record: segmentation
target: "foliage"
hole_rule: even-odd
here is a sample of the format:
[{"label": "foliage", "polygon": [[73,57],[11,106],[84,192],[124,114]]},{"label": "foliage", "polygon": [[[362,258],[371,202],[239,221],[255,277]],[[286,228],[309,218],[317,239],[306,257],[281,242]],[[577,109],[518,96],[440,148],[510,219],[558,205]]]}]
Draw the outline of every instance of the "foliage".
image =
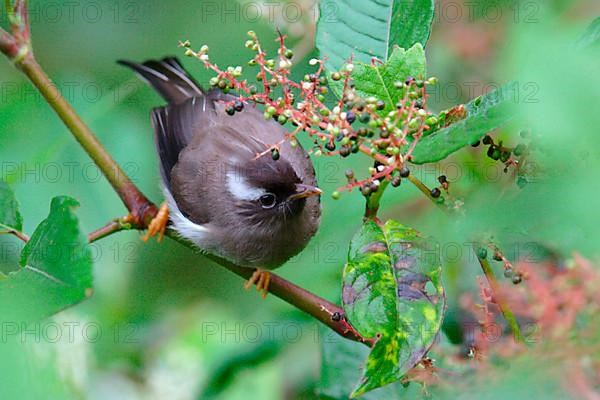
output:
[{"label": "foliage", "polygon": [[407,49],[418,43],[425,47],[430,33],[430,26],[434,16],[434,0],[418,0],[414,1],[398,0],[388,0],[381,2],[371,0],[367,1],[356,1],[340,6],[339,2],[328,0],[319,2],[321,16],[317,28],[316,45],[323,55],[327,56],[325,63],[327,70],[332,71],[339,70],[347,60],[349,54],[354,54],[355,60],[366,64],[370,63],[372,58],[387,60],[393,51],[394,47],[399,46]]},{"label": "foliage", "polygon": [[73,198],[57,197],[52,202],[48,218],[41,222],[22,251],[20,260],[21,268],[7,275],[0,275],[0,306],[3,310],[2,321],[23,321],[27,322],[39,320],[54,314],[91,296],[92,286],[91,258],[85,235],[80,231],[79,222],[73,211],[78,204]]},{"label": "foliage", "polygon": [[421,360],[431,346],[441,326],[445,305],[445,300],[441,277],[441,267],[438,260],[427,254],[428,241],[419,236],[417,232],[389,219],[382,227],[370,220],[365,223],[350,244],[349,259],[344,270],[342,297],[345,310],[350,322],[366,337],[377,336],[377,340],[367,360],[360,383],[353,392],[353,397],[400,379]]},{"label": "foliage", "polygon": [[[442,20],[437,26],[444,30],[425,52],[433,18],[433,1],[360,1],[343,2],[323,1],[315,39],[320,55],[301,63],[281,34],[274,47],[257,40],[272,35],[269,27],[228,26],[228,35],[223,35],[221,22],[202,28],[181,2],[170,15],[156,14],[156,24],[136,24],[136,34],[122,42],[123,31],[99,25],[108,39],[98,42],[93,57],[76,49],[58,49],[39,23],[39,49],[52,48],[57,52],[44,54],[54,69],[66,69],[57,79],[69,82],[75,70],[64,58],[90,63],[140,48],[139,57],[170,51],[169,39],[161,39],[145,50],[140,40],[154,33],[157,23],[192,27],[184,34],[214,43],[221,61],[232,68],[220,68],[208,58],[208,47],[195,51],[184,41],[185,51],[210,69],[209,83],[264,109],[265,116],[288,126],[291,140],[308,144],[317,166],[335,165],[335,172],[350,167],[343,182],[319,170],[321,184],[340,204],[324,199],[325,216],[318,242],[341,244],[325,257],[320,247],[310,248],[285,272],[298,282],[331,298],[341,296],[345,314],[337,316],[375,343],[371,349],[321,330],[318,336],[322,346],[320,394],[327,399],[416,397],[453,398],[466,395],[496,397],[554,396],[582,398],[598,390],[597,322],[598,267],[577,253],[597,255],[598,214],[593,201],[600,194],[593,184],[598,166],[598,114],[590,111],[596,101],[599,18],[575,41],[577,29],[563,30],[566,21],[543,18],[544,24],[516,26],[508,32],[506,53],[497,57],[497,74],[484,57],[470,62],[458,48],[480,34],[462,25],[467,35],[458,40]],[[139,242],[135,235],[99,245],[105,256],[95,262],[98,278],[93,287],[91,247],[81,227],[95,226],[123,212],[115,200],[103,200],[109,186],[84,179],[62,184],[19,183],[19,169],[5,169],[22,160],[49,163],[58,155],[68,162],[82,162],[75,146],[54,136],[61,128],[42,103],[26,97],[3,104],[8,126],[1,132],[3,173],[21,192],[19,207],[10,187],[0,180],[0,233],[10,233],[24,242],[17,268],[8,252],[3,253],[0,281],[0,318],[4,327],[19,324],[14,334],[34,324],[96,316],[107,333],[131,320],[142,329],[138,342],[85,343],[83,352],[93,361],[65,361],[64,354],[81,353],[65,341],[39,349],[17,341],[1,342],[3,377],[33,368],[43,353],[37,381],[0,389],[1,396],[66,397],[69,389],[56,384],[79,369],[109,371],[139,397],[176,387],[199,396],[248,397],[248,385],[275,397],[291,390],[313,393],[311,369],[317,341],[264,340],[257,343],[206,335],[217,321],[255,327],[256,321],[307,328],[311,322],[281,305],[252,302],[229,287],[240,283],[207,268],[193,268],[198,259],[174,247],[135,251],[136,262],[130,266],[123,255]],[[76,109],[104,132],[147,131],[145,109],[154,103],[134,100],[130,111],[112,96],[99,105],[76,98]],[[485,69],[484,81],[500,74],[506,85],[437,112],[429,93],[453,78],[445,70],[462,69],[456,79],[469,80],[471,63]],[[134,161],[137,183],[153,188],[151,142],[128,134],[101,137],[119,160]],[[476,254],[505,276],[496,287],[473,274],[475,257],[430,261],[426,249],[476,240],[492,251]],[[486,168],[499,166],[503,180],[491,182],[479,171],[452,182],[439,172],[446,166],[483,162]],[[250,28],[251,62],[257,72],[243,78],[239,52],[221,50]],[[81,203],[80,218],[74,214],[80,203],[70,197],[54,197],[47,217],[28,238],[21,214],[40,218],[48,199],[58,193],[72,193]],[[503,316],[502,301],[515,312],[528,347],[515,342]],[[428,208],[406,187],[409,180],[444,210],[460,210],[450,218]],[[388,200],[384,213],[440,238],[437,242],[392,219],[380,221],[376,214],[384,191]],[[541,98],[529,103],[515,90],[533,82]],[[365,196],[369,211],[352,239],[348,221],[359,224]],[[14,243],[8,234],[0,237],[3,252]],[[98,65],[99,76],[114,76],[114,69]],[[279,146],[275,142],[260,156],[274,156]],[[433,182],[416,165],[436,171]],[[446,80],[428,77],[427,71],[439,71]],[[532,245],[536,251],[522,255],[523,244]],[[90,297],[94,290],[97,294],[86,304],[64,311]],[[358,188],[363,196],[339,196]],[[458,324],[452,344],[449,339],[453,321]],[[341,156],[327,165],[321,156]],[[69,382],[82,393],[87,384]],[[69,29],[93,29],[76,22]],[[121,385],[97,385],[121,392]],[[240,104],[231,101],[227,106],[235,113]],[[341,294],[337,285],[344,261]],[[370,18],[386,21],[380,24],[364,23]],[[425,333],[412,328],[428,323]],[[23,144],[35,140],[41,150]],[[326,20],[335,7],[335,21]],[[62,365],[61,376],[50,372]]]}]

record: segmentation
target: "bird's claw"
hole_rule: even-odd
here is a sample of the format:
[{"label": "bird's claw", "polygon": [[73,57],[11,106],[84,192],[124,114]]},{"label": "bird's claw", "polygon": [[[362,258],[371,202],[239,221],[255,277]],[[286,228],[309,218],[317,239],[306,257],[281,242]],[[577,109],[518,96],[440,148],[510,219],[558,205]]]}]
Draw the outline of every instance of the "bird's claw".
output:
[{"label": "bird's claw", "polygon": [[256,289],[262,293],[261,296],[263,299],[267,297],[271,276],[270,277],[270,272],[257,268],[253,273],[251,277],[245,283],[243,288],[248,289],[254,284],[256,284]]},{"label": "bird's claw", "polygon": [[167,204],[163,202],[160,207],[158,212],[149,225],[146,234],[142,235],[142,239],[145,243],[152,237],[158,235],[157,242],[161,242],[164,236],[165,231],[169,220],[169,210]]}]

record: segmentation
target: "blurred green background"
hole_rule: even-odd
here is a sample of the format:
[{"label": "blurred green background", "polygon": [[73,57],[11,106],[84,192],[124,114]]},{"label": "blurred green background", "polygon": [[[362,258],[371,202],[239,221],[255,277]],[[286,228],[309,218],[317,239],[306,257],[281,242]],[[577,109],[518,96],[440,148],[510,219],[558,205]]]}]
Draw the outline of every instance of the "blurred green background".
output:
[{"label": "blurred green background", "polygon": [[[172,241],[144,244],[136,231],[106,237],[95,246],[95,294],[91,299],[32,328],[29,334],[2,334],[0,349],[0,399],[159,399],[304,399],[314,398],[319,379],[322,332],[315,321],[272,296],[263,301],[254,291],[243,291],[241,280]],[[466,202],[467,218],[457,221],[439,213],[411,184],[385,194],[382,213],[448,243],[458,243],[462,253],[446,259],[445,274],[450,312],[458,307],[458,293],[477,290],[477,269],[464,244],[478,234],[491,234],[502,244],[513,247],[515,260],[524,242],[537,241],[567,255],[575,249],[596,257],[598,213],[592,200],[598,196],[599,134],[600,81],[597,49],[575,54],[572,43],[600,11],[596,0],[558,1],[440,1],[427,50],[429,74],[439,77],[440,85],[430,97],[429,108],[442,110],[514,79],[518,81],[520,120],[497,135],[513,145],[519,143],[518,131],[524,124],[538,133],[541,146],[526,189],[520,190],[501,166],[486,158],[482,147],[463,150],[438,165],[422,166],[413,172],[430,185],[444,172],[452,183],[452,193]],[[154,202],[162,201],[148,110],[162,101],[125,69],[114,64],[117,59],[141,60],[182,54],[176,43],[189,38],[195,48],[208,43],[212,60],[221,66],[244,64],[251,54],[243,46],[248,29],[255,30],[268,48],[275,49],[275,27],[287,33],[300,59],[293,73],[300,78],[308,69],[306,60],[316,53],[312,48],[316,7],[311,0],[298,0],[285,14],[283,0],[278,6],[246,1],[30,1],[34,49],[39,61],[119,163]],[[87,232],[126,212],[107,183],[31,85],[7,61],[0,62],[0,176],[12,185],[20,202],[27,234],[47,215],[52,196],[69,195],[82,202],[78,214]],[[286,278],[330,300],[339,301],[341,272],[349,239],[361,223],[362,198],[354,193],[336,202],[324,195],[322,228],[305,251],[278,271]],[[319,183],[327,193],[344,184],[344,173],[350,162],[321,158],[315,160]],[[19,241],[1,235],[0,272],[17,269]],[[182,60],[201,84],[212,76],[197,61]],[[524,362],[515,367],[509,388],[518,385],[520,372],[530,367]],[[57,340],[43,339],[53,333],[57,325],[61,334]],[[549,381],[542,375],[534,387],[544,387]],[[508,394],[498,389],[493,396]]]}]

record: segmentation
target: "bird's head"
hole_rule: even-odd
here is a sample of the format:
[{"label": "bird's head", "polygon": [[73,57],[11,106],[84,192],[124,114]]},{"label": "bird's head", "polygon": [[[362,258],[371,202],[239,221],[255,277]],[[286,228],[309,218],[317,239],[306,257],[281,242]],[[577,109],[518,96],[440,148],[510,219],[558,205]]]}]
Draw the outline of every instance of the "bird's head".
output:
[{"label": "bird's head", "polygon": [[285,221],[301,214],[305,207],[307,199],[321,194],[321,190],[315,186],[303,182],[289,162],[283,159],[273,160],[269,157],[260,157],[243,165],[239,165],[229,171],[226,177],[228,190],[235,202],[238,214],[247,218],[252,219],[255,223],[266,222],[279,219]]}]

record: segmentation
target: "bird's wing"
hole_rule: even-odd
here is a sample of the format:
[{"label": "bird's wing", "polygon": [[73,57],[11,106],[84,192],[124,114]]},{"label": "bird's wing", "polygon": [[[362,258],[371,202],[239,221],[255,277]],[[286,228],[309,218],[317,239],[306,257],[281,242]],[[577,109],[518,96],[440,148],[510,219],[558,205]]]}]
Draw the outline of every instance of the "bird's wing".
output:
[{"label": "bird's wing", "polygon": [[192,97],[179,104],[159,107],[152,110],[152,124],[154,128],[155,136],[155,143],[159,156],[161,167],[161,175],[167,187],[170,183],[170,177],[171,171],[177,162],[181,151],[191,142],[195,134],[202,125],[211,123],[211,118],[214,114],[214,103],[205,96],[200,97]]}]

